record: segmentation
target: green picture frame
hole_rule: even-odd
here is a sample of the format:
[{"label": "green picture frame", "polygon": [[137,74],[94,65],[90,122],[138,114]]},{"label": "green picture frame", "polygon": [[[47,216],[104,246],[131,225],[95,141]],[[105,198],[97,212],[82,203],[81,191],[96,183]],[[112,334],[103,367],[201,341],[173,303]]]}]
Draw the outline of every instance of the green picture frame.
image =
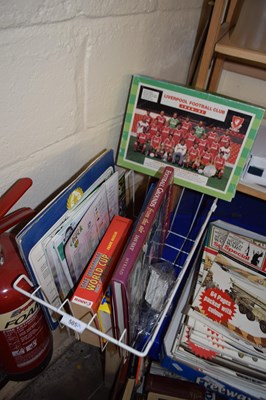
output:
[{"label": "green picture frame", "polygon": [[[235,195],[238,182],[247,161],[258,130],[264,115],[265,110],[260,107],[234,99],[198,90],[185,86],[140,75],[133,75],[125,117],[123,125],[117,160],[117,165],[154,177],[158,176],[160,168],[168,164],[174,166],[175,172],[174,183],[230,202]],[[203,164],[202,154],[193,165],[188,153],[189,143],[187,141],[187,152],[181,162],[173,154],[179,154],[176,147],[178,134],[176,130],[176,118],[180,124],[185,136],[187,132],[193,130],[197,138],[198,148],[201,143],[201,151],[207,152],[207,147],[202,151],[206,137],[211,144],[211,132],[215,131],[220,146],[218,152],[225,160],[219,177],[218,170],[219,161],[214,152],[212,162],[208,162],[208,155],[204,154],[205,159]],[[164,133],[162,150],[151,146],[156,139],[151,140],[157,134],[151,133],[151,124],[155,125],[155,119],[159,124],[161,132],[171,128],[171,135]],[[171,151],[171,145],[167,148],[165,140],[174,138],[175,146]],[[229,150],[223,146],[228,136]],[[142,146],[139,141],[142,131]],[[170,152],[164,150],[170,147]],[[204,127],[202,132],[199,125]]]}]

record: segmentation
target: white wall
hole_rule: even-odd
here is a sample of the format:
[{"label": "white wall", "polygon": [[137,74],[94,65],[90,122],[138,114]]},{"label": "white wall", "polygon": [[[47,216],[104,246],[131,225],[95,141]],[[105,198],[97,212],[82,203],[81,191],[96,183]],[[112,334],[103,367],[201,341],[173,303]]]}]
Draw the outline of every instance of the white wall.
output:
[{"label": "white wall", "polygon": [[[116,152],[132,74],[143,74],[181,83],[185,82],[192,52],[203,0],[11,0],[0,0],[0,7],[0,144],[1,150],[0,167],[0,197],[18,178],[26,176],[32,178],[34,184],[13,208],[26,206],[35,208],[85,164],[104,148],[113,148]],[[27,383],[10,382],[1,391],[0,398],[8,400]],[[69,339],[63,334],[63,338],[56,337],[55,356],[63,351]]]},{"label": "white wall", "polygon": [[0,196],[20,177],[27,176],[33,179],[33,185],[14,207],[29,206],[35,208],[97,153],[106,148],[117,149],[130,81],[132,74],[144,74],[181,83],[185,82],[194,43],[202,2],[197,0],[29,0],[0,0],[0,86],[1,90],[0,123],[0,143],[1,149]]}]

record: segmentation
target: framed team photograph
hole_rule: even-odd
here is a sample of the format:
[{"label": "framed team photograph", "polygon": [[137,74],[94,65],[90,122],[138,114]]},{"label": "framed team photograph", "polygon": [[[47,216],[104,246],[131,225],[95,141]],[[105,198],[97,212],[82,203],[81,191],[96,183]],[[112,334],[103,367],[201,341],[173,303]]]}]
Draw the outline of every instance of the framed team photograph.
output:
[{"label": "framed team photograph", "polygon": [[235,194],[237,184],[247,161],[259,127],[264,115],[264,109],[238,100],[197,90],[184,86],[143,76],[135,75],[132,80],[117,160],[117,164],[123,167],[152,176],[156,176],[162,166],[169,165],[173,166],[175,170],[175,184],[202,192],[227,201],[231,201]]}]

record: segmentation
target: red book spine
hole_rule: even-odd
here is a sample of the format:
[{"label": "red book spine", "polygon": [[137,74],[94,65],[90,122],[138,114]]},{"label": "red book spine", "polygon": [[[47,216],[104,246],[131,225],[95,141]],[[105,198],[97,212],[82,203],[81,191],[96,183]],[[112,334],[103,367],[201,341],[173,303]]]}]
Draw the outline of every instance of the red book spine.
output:
[{"label": "red book spine", "polygon": [[115,271],[113,279],[124,282],[124,277],[127,277],[134,265],[136,258],[141,250],[141,249],[152,226],[155,217],[162,204],[162,202],[165,198],[165,207],[164,213],[166,217],[165,220],[165,225],[161,231],[166,233],[169,222],[169,218],[170,202],[167,202],[167,198],[171,197],[170,192],[166,197],[166,195],[173,181],[174,171],[172,167],[165,167],[163,174],[157,184],[154,192],[130,239],[126,249]]},{"label": "red book spine", "polygon": [[126,218],[115,215],[112,221],[95,252],[86,269],[71,300],[74,303],[90,308],[93,312],[97,312],[98,307],[109,283],[111,275],[122,252],[128,236],[132,223],[132,221]]}]

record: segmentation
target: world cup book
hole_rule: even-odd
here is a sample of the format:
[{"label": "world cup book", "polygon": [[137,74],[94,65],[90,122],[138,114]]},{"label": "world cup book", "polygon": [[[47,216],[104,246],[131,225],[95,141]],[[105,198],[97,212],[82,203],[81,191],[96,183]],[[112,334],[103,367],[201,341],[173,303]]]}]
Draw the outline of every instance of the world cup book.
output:
[{"label": "world cup book", "polygon": [[259,127],[264,115],[264,110],[256,106],[234,99],[197,90],[174,83],[154,79],[150,77],[135,75],[132,79],[118,157],[117,164],[126,168],[154,176],[160,167],[171,164],[175,171],[175,183],[185,187],[229,201],[234,197],[237,185],[246,164]]},{"label": "world cup book", "polygon": [[132,225],[132,220],[116,215],[111,222],[106,232],[93,255],[71,299],[72,307],[73,311],[78,310],[78,314],[91,312],[92,314],[96,313],[107,288],[111,275],[122,252]]},{"label": "world cup book", "polygon": [[148,274],[148,268],[154,259],[160,259],[162,251],[163,244],[165,240],[169,225],[173,188],[174,170],[170,165],[163,169],[162,174],[147,204],[142,212],[136,224],[130,237],[125,250],[116,268],[111,281],[112,299],[112,303],[114,318],[114,326],[116,337],[119,339],[124,332],[125,342],[132,343],[136,335],[140,317],[140,309],[146,287]]}]

